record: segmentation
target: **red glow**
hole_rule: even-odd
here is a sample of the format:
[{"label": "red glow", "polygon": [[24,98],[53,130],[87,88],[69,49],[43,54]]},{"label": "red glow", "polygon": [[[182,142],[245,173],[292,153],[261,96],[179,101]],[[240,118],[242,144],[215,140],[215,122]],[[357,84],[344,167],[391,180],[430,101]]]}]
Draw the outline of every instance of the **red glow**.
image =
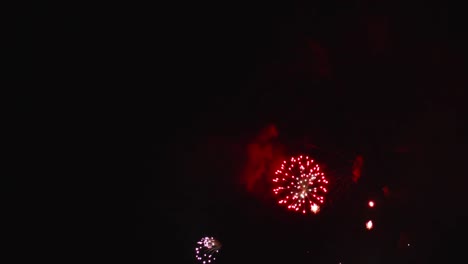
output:
[{"label": "red glow", "polygon": [[382,189],[383,193],[385,197],[389,197],[390,193],[390,191],[388,187],[386,186],[385,185]]},{"label": "red glow", "polygon": [[352,179],[356,184],[361,176],[363,164],[363,157],[360,155],[358,155],[355,159],[353,163],[352,170]]},{"label": "red glow", "polygon": [[373,201],[369,201],[368,206],[369,204],[369,207],[373,208],[375,204],[374,203]]},{"label": "red glow", "polygon": [[369,230],[371,230],[373,228],[373,224],[372,220],[369,220],[366,224],[366,228]]},{"label": "red glow", "polygon": [[275,125],[271,124],[261,130],[251,142],[247,146],[247,161],[245,165],[244,170],[241,176],[242,183],[243,183],[248,191],[253,193],[257,187],[259,182],[261,182],[263,176],[267,173],[269,169],[269,165],[274,159],[274,151],[273,140],[278,137],[278,131]]}]

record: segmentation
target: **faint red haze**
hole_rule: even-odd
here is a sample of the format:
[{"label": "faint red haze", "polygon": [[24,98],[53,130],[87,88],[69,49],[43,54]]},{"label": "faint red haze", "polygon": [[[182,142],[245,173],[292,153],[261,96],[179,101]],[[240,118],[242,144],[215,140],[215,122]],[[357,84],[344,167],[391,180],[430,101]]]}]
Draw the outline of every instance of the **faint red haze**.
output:
[{"label": "faint red haze", "polygon": [[241,182],[245,187],[247,192],[257,194],[264,194],[267,187],[264,183],[268,183],[268,182],[273,174],[275,164],[281,162],[283,157],[282,153],[282,149],[275,141],[279,135],[276,125],[270,124],[259,131],[256,135],[247,145],[245,150],[246,156],[246,162],[240,176]]},{"label": "faint red haze", "polygon": [[363,163],[364,161],[362,156],[360,155],[358,155],[355,159],[353,163],[352,170],[352,178],[353,182],[357,183],[357,182],[361,176],[362,172]]}]

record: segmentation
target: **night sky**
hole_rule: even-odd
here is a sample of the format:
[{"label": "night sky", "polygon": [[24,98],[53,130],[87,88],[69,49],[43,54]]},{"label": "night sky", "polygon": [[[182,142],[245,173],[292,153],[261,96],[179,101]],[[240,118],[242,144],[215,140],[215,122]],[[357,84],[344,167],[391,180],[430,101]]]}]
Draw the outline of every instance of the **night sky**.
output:
[{"label": "night sky", "polygon": [[[14,20],[18,29],[16,46],[23,50],[11,68],[21,70],[18,87],[30,80],[44,80],[53,71],[51,86],[64,87],[57,92],[34,91],[16,104],[23,112],[34,112],[30,105],[36,95],[60,96],[59,105],[73,110],[71,116],[83,121],[92,116],[93,125],[101,126],[116,121],[118,132],[130,130],[111,143],[111,149],[119,150],[121,144],[131,145],[137,161],[127,181],[136,182],[134,244],[138,249],[133,263],[195,263],[194,250],[196,242],[204,236],[215,236],[222,244],[218,263],[443,263],[462,256],[465,237],[466,201],[465,136],[467,45],[460,8],[443,2],[367,0],[351,1],[289,1],[274,3],[265,1],[203,2],[134,5],[116,4],[108,6],[36,5],[24,12],[23,19]],[[271,176],[267,169],[256,178],[245,173],[246,166],[260,156],[247,150],[268,127],[274,127],[279,134],[265,145],[271,148],[273,160],[304,153],[318,159],[334,184],[326,205],[317,215],[292,212],[277,204],[271,192]],[[359,155],[363,160],[358,182],[352,181],[353,163]],[[365,230],[365,221],[374,220],[375,229]],[[375,208],[369,209],[366,203],[371,199],[376,202]],[[92,136],[95,130],[76,127]],[[256,182],[251,190],[246,187],[246,182]],[[23,63],[31,58],[37,59],[31,64]],[[73,100],[75,108],[69,106],[67,99]],[[100,111],[90,113],[88,106]],[[272,161],[265,166],[272,168]]]},{"label": "night sky", "polygon": [[[197,3],[183,9],[169,21],[165,21],[170,38],[162,39],[166,46],[157,52],[170,54],[163,67],[169,68],[168,82],[155,86],[150,98],[142,98],[148,123],[145,127],[155,135],[151,142],[152,153],[145,161],[151,174],[143,183],[141,200],[137,205],[138,219],[137,234],[143,248],[151,251],[152,263],[161,258],[172,258],[171,263],[194,263],[194,245],[202,236],[214,236],[223,244],[218,263],[433,263],[456,257],[463,239],[464,178],[462,125],[466,83],[466,52],[463,37],[453,9],[436,3],[417,1],[301,1],[284,4]],[[301,215],[284,209],[273,202],[266,175],[254,192],[247,192],[240,183],[242,170],[248,160],[246,147],[267,124],[274,124],[280,133],[273,146],[285,155],[300,153],[320,156],[340,179],[349,180],[352,160],[359,154],[363,157],[362,175],[357,184],[349,184],[329,199],[335,201],[317,215]],[[366,219],[373,219],[377,228],[369,232],[363,227]],[[377,202],[377,207],[370,211],[365,205],[370,198]],[[385,197],[382,189],[386,186],[391,194]]]}]

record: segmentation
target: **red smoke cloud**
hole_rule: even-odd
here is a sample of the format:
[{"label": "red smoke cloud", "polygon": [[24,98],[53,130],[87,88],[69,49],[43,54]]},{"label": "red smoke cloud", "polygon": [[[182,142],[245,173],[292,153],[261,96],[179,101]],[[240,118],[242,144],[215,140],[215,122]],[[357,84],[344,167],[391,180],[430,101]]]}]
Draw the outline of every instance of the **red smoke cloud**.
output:
[{"label": "red smoke cloud", "polygon": [[256,136],[247,144],[245,151],[246,157],[247,157],[245,165],[241,175],[241,180],[247,191],[251,193],[261,193],[266,187],[264,183],[269,179],[268,175],[272,173],[275,162],[282,157],[281,153],[281,149],[275,142],[279,135],[277,127],[273,124],[270,124],[258,132]]}]

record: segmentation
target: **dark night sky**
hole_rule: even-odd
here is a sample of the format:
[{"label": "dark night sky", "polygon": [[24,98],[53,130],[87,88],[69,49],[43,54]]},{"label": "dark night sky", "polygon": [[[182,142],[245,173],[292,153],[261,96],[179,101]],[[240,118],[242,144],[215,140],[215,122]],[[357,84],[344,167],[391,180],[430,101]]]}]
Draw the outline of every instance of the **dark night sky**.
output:
[{"label": "dark night sky", "polygon": [[[224,244],[218,263],[387,263],[425,263],[440,262],[454,251],[453,246],[464,241],[464,191],[466,184],[464,160],[465,129],[463,125],[465,112],[467,53],[460,9],[447,3],[415,1],[334,1],[238,2],[210,2],[174,3],[170,6],[113,4],[109,6],[36,5],[24,12],[15,22],[18,29],[14,45],[22,49],[11,69],[23,70],[17,82],[18,87],[32,80],[44,81],[53,72],[49,86],[60,87],[58,104],[65,109],[73,108],[70,116],[84,122],[89,116],[96,127],[122,119],[117,130],[126,131],[110,149],[119,149],[122,141],[132,146],[137,160],[134,179],[136,183],[136,263],[159,263],[158,258],[174,258],[164,263],[194,263],[193,250],[195,241],[204,235],[214,235]],[[233,149],[243,149],[258,130],[271,123],[275,124],[279,132],[278,142],[289,152],[308,149],[302,143],[306,137],[325,153],[343,152],[346,160],[352,160],[357,152],[364,157],[363,175],[358,185],[346,189],[343,199],[316,216],[295,215],[242,190],[236,182],[245,158]],[[370,233],[361,228],[369,213],[362,206],[370,196],[381,203],[372,217],[380,227]],[[58,94],[47,90],[33,92],[16,103],[23,113],[34,112],[30,105],[38,94],[49,99]],[[407,234],[414,247],[404,250],[396,250],[400,232]],[[380,188],[385,185],[399,195],[385,199]],[[94,130],[79,128],[92,137]],[[331,153],[328,159],[340,164]]]},{"label": "dark night sky", "polygon": [[[205,234],[213,234],[225,244],[219,263],[341,263],[424,263],[445,258],[455,240],[461,240],[461,222],[464,179],[462,165],[462,115],[466,81],[466,52],[463,47],[463,37],[451,9],[435,4],[398,1],[325,1],[313,3],[303,1],[284,4],[199,4],[183,10],[171,20],[163,22],[170,38],[162,37],[163,47],[156,52],[170,54],[163,66],[170,69],[167,82],[144,101],[150,129],[155,133],[152,143],[153,153],[146,161],[152,171],[151,178],[145,181],[145,199],[138,203],[138,216],[142,219],[137,229],[144,248],[152,251],[153,261],[163,255],[171,255],[176,263],[193,263],[193,243]],[[277,124],[282,142],[292,149],[306,135],[329,150],[364,154],[365,172],[360,186],[348,191],[349,202],[331,207],[319,217],[300,217],[286,213],[239,190],[235,185],[236,171],[242,163],[225,145],[242,145],[249,136],[270,121]],[[381,228],[370,234],[361,229],[363,220],[369,213],[360,207],[370,195],[376,195],[382,201],[374,219]],[[377,194],[383,184],[407,194],[398,199],[384,199]],[[396,250],[400,232],[405,232],[414,246],[409,250]],[[156,246],[167,234],[169,247]],[[162,131],[167,137],[155,136]],[[217,150],[211,144],[221,144]],[[154,69],[155,79],[159,71]]]},{"label": "dark night sky", "polygon": [[[170,46],[168,66],[171,70],[167,86],[173,89],[173,108],[163,103],[168,97],[155,95],[149,101],[158,98],[159,102],[148,106],[150,123],[163,122],[166,126],[151,125],[155,132],[163,130],[169,134],[168,138],[155,137],[152,145],[154,153],[162,152],[163,162],[147,160],[152,169],[152,185],[145,186],[145,193],[153,202],[139,202],[140,215],[143,219],[137,235],[152,249],[154,260],[164,255],[173,255],[175,263],[193,263],[193,243],[205,234],[213,234],[225,244],[219,263],[330,263],[364,263],[427,262],[444,259],[452,242],[460,239],[459,210],[464,185],[461,146],[462,113],[466,82],[466,52],[463,48],[459,27],[449,9],[436,4],[396,1],[332,1],[312,3],[304,1],[278,5],[267,3],[251,6],[238,3],[222,5],[209,12],[197,5],[194,12],[187,8],[173,22],[179,30],[168,29],[172,39],[161,40]],[[213,150],[210,139],[217,138],[221,144],[246,144],[243,140],[269,121],[277,124],[283,144],[297,144],[303,136],[310,136],[316,144],[335,150],[362,153],[365,159],[365,173],[360,186],[350,191],[348,204],[331,207],[318,218],[303,218],[288,214],[239,191],[234,185],[235,171],[242,163],[226,150]],[[359,228],[368,213],[360,207],[371,193],[376,195],[384,184],[407,194],[399,200],[383,200],[375,218],[381,228],[370,235]],[[395,249],[401,231],[407,233],[414,247],[407,251]],[[165,235],[169,234],[169,250],[165,251],[156,245]]]}]

